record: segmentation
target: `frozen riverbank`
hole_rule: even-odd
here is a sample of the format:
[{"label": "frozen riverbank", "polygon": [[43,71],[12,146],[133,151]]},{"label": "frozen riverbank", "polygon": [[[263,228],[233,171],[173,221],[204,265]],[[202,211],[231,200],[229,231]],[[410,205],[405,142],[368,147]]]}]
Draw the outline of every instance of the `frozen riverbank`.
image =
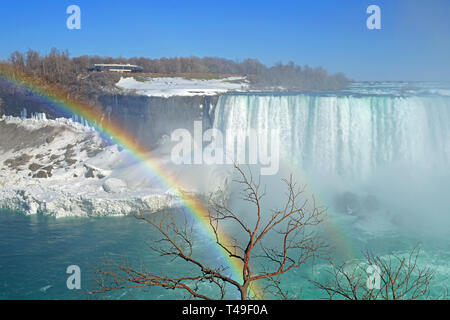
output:
[{"label": "frozen riverbank", "polygon": [[[117,145],[107,145],[98,132],[91,128],[68,119],[49,120],[41,118],[23,119],[12,117],[2,117],[0,121],[0,135],[2,139],[0,143],[0,207],[31,214],[41,213],[57,217],[126,215],[142,210],[156,210],[176,207],[182,205],[172,190],[160,184],[156,176]],[[212,168],[189,168],[188,172],[183,172],[186,168],[170,165],[170,157],[161,150],[153,151],[151,156],[156,157],[167,165],[167,175],[176,176],[184,191],[199,194],[207,194],[216,190],[224,183],[225,177]],[[201,177],[197,174],[201,171]]]}]

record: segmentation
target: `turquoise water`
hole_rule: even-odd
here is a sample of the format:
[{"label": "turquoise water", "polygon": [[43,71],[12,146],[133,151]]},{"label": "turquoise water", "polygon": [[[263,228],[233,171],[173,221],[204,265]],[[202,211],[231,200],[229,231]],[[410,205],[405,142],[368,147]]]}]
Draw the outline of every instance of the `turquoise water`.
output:
[{"label": "turquoise water", "polygon": [[143,241],[145,226],[139,224],[131,218],[72,219],[57,219],[40,216],[25,216],[20,214],[2,211],[0,215],[0,299],[73,299],[86,298],[84,290],[68,290],[66,286],[66,280],[69,275],[65,273],[68,266],[74,264],[80,266],[82,274],[82,288],[87,288],[92,271],[88,264],[96,263],[106,254],[116,255],[128,253],[135,256],[142,254],[141,248],[129,244]]},{"label": "turquoise water", "polygon": [[[279,208],[283,190],[279,178],[285,178],[294,172],[294,179],[301,184],[306,184],[320,204],[329,208],[329,225],[319,230],[334,248],[333,257],[337,262],[350,261],[361,262],[362,252],[369,251],[383,257],[393,254],[405,256],[417,245],[421,250],[417,266],[431,268],[435,273],[430,292],[430,298],[440,298],[450,286],[450,198],[448,192],[450,181],[450,98],[447,87],[433,87],[421,86],[413,88],[380,83],[374,86],[365,84],[355,87],[351,93],[326,95],[288,94],[238,94],[221,96],[215,110],[215,129],[249,133],[256,128],[267,133],[272,129],[280,129],[281,158],[279,175],[265,178],[270,191],[265,208]],[[125,254],[136,264],[142,262],[152,271],[179,275],[193,271],[192,266],[161,257],[150,251],[146,243],[155,240],[156,234],[148,225],[130,217],[61,219],[39,216],[26,216],[9,212],[0,212],[0,299],[87,299],[86,291],[94,284],[91,265],[99,264],[105,255],[118,259]],[[326,281],[329,263],[318,262],[313,269],[308,265],[285,276],[282,286],[297,298],[310,299],[327,297],[315,288],[309,280]],[[201,260],[212,266],[222,265],[225,261],[209,238],[195,231],[196,242],[194,248]],[[106,298],[180,299],[185,297],[182,292],[152,288],[133,296],[125,291],[108,294]],[[66,267],[74,264],[80,266],[82,273],[82,290],[72,291],[66,288]],[[252,212],[240,206],[238,211],[248,215]],[[230,289],[227,297],[236,298],[236,292]],[[212,293],[213,288],[203,287],[206,293]]]},{"label": "turquoise water", "polygon": [[[105,254],[114,259],[124,255],[128,256],[133,263],[142,262],[153,271],[162,271],[166,273],[189,272],[189,266],[155,255],[146,244],[156,239],[154,231],[145,223],[140,222],[132,217],[56,219],[42,216],[26,216],[16,213],[1,211],[0,219],[0,299],[89,299],[86,290],[94,285],[92,265],[98,265]],[[415,244],[420,243],[421,251],[419,266],[430,266],[436,273],[431,288],[431,297],[438,298],[442,296],[445,286],[450,287],[450,274],[449,270],[450,254],[448,240],[426,236],[410,238],[395,231],[379,232],[375,235],[360,231],[347,221],[340,221],[341,225],[347,224],[347,231],[354,246],[360,249],[370,249],[379,254],[400,253],[407,253]],[[296,297],[306,299],[324,298],[323,293],[314,288],[307,279],[325,280],[327,276],[326,270],[330,267],[325,263],[318,263],[313,270],[308,267],[291,273],[284,278],[285,282],[284,288]],[[146,291],[132,294],[126,290],[109,294],[105,298],[124,299],[181,299],[185,297],[182,292],[157,288],[152,288]],[[81,268],[81,290],[69,290],[66,286],[66,267],[75,264]],[[211,244],[202,240],[195,243],[196,252],[200,253],[199,257],[208,263],[222,263],[210,248]],[[232,289],[229,293],[229,298],[236,298]],[[206,287],[205,292],[212,291]]]},{"label": "turquoise water", "polygon": [[[16,212],[0,211],[0,299],[90,299],[88,292],[95,287],[93,266],[100,266],[105,256],[116,261],[126,258],[137,267],[142,263],[153,272],[178,275],[181,268],[185,274],[194,271],[191,266],[159,256],[147,246],[160,238],[153,228],[146,223],[131,217],[71,218],[56,218],[40,215],[26,216]],[[130,299],[185,299],[184,292],[156,288],[144,291],[121,291],[95,296],[95,298]],[[212,249],[213,243],[204,238],[200,230],[196,230],[195,250],[201,254],[201,260],[209,264],[218,263],[224,265],[223,257],[217,255],[217,250]],[[66,268],[71,265],[78,265],[81,270],[81,290],[71,290],[67,288],[66,281],[70,274],[66,274]],[[229,292],[229,298],[236,298],[236,292]],[[181,212],[173,211],[174,216]]]}]

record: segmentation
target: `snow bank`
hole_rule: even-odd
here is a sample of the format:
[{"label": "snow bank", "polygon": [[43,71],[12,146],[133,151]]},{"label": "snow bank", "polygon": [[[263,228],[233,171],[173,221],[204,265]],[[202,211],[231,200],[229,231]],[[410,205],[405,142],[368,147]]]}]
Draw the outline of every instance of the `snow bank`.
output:
[{"label": "snow bank", "polygon": [[208,80],[200,79],[187,79],[179,77],[168,77],[154,78],[150,77],[143,81],[138,81],[132,77],[124,78],[123,76],[115,86],[128,91],[133,91],[137,94],[141,95],[162,97],[179,96],[211,95],[215,95],[231,91],[242,91],[248,89],[248,81],[243,77],[230,77],[219,79],[212,79]]},{"label": "snow bank", "polygon": [[[0,137],[5,138],[0,140],[0,207],[30,214],[41,213],[57,217],[84,216],[126,215],[138,212],[178,207],[182,205],[175,192],[167,186],[161,184],[157,176],[141,163],[136,161],[128,152],[115,145],[108,146],[94,129],[68,119],[47,120],[27,119],[4,117],[0,119]],[[165,174],[178,181],[184,192],[207,195],[216,192],[226,185],[228,172],[210,166],[206,167],[193,166],[189,167],[172,165],[168,152],[169,148],[163,146],[158,150],[154,150],[151,155],[158,158],[165,166],[166,170]]]}]

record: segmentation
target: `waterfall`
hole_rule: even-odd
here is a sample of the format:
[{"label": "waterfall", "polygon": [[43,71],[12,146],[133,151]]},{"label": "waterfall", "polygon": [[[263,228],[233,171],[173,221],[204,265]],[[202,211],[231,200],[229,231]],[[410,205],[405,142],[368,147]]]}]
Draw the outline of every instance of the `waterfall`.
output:
[{"label": "waterfall", "polygon": [[406,169],[425,168],[429,169],[444,168],[450,166],[450,97],[438,96],[352,95],[339,94],[331,95],[304,94],[235,94],[221,96],[217,104],[214,117],[214,127],[220,130],[270,130],[275,128],[280,130],[281,158],[304,170],[325,174],[329,173],[348,179],[364,179],[374,174],[380,169],[396,165]]}]

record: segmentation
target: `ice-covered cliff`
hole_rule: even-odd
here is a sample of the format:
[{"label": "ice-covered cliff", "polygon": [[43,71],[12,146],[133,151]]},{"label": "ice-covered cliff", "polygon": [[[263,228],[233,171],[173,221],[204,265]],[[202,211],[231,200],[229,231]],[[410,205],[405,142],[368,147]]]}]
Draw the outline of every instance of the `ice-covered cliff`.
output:
[{"label": "ice-covered cliff", "polygon": [[[88,126],[66,119],[47,120],[43,117],[23,119],[15,117],[1,117],[0,125],[0,207],[31,214],[40,213],[52,215],[56,217],[122,215],[134,213],[140,210],[156,210],[169,207],[178,207],[180,203],[173,191],[161,185],[158,179],[124,150],[115,145],[107,145],[98,132]],[[168,163],[166,175],[182,176],[177,180],[183,181],[187,192],[207,194],[222,183],[212,168],[187,168],[170,166],[167,154],[161,149],[154,150],[153,155]],[[211,183],[211,175],[216,177],[217,184]]]}]

